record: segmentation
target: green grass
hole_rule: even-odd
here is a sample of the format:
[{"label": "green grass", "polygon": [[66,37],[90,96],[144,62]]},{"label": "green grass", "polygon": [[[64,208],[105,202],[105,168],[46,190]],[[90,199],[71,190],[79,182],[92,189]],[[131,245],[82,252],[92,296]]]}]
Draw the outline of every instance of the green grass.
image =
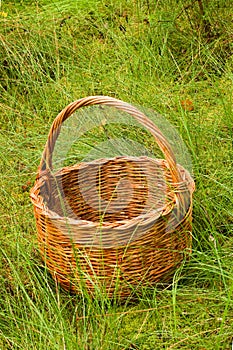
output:
[{"label": "green grass", "polygon": [[[230,0],[203,2],[204,14],[196,2],[170,1],[67,1],[42,1],[38,2],[24,1],[2,1],[0,12],[0,103],[1,107],[0,122],[0,251],[0,349],[107,349],[129,350],[134,349],[230,349],[233,337],[233,266],[232,262],[233,228],[233,125],[232,108],[233,102],[232,5]],[[172,284],[163,290],[158,285],[152,290],[145,290],[137,300],[128,300],[121,304],[108,300],[103,294],[100,300],[91,300],[88,296],[70,295],[57,286],[42,265],[37,249],[36,231],[29,191],[34,182],[41,155],[51,123],[60,110],[72,101],[84,96],[96,94],[110,95],[134,104],[155,110],[169,120],[182,137],[191,155],[196,186],[194,197],[193,250],[191,260],[184,263],[175,275]],[[94,135],[85,134],[80,142],[79,158],[89,150],[88,143],[97,144],[103,137],[101,130],[96,130]],[[127,129],[122,131],[135,140],[151,146],[143,133],[135,133]],[[184,109],[181,102],[188,100],[192,102],[193,110]]]}]

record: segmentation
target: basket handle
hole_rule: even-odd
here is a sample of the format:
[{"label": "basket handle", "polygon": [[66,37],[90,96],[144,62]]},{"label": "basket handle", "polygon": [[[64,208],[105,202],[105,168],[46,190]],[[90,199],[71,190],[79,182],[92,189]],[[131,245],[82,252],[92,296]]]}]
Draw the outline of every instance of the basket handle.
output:
[{"label": "basket handle", "polygon": [[94,105],[104,105],[111,106],[128,113],[132,116],[150,132],[154,137],[159,147],[163,153],[170,169],[172,177],[173,183],[179,183],[181,180],[180,175],[178,171],[175,156],[172,150],[170,145],[158,127],[154,125],[152,121],[141,112],[133,106],[127,103],[117,99],[111,97],[105,96],[88,96],[90,97],[82,98],[71,103],[62,110],[57,116],[54,120],[51,127],[49,132],[47,141],[43,152],[41,161],[38,170],[38,178],[46,174],[48,170],[52,170],[52,156],[56,141],[60,133],[61,127],[63,122],[69,117],[78,109],[82,107]]}]

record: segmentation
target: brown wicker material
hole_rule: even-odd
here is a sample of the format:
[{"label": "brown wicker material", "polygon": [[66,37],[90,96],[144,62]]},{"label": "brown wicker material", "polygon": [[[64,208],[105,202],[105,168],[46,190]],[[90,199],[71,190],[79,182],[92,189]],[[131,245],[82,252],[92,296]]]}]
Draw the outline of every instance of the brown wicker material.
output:
[{"label": "brown wicker material", "polygon": [[[40,252],[54,278],[67,290],[79,293],[84,286],[91,294],[103,289],[110,297],[114,295],[125,297],[142,286],[151,286],[158,282],[164,282],[170,279],[175,270],[190,253],[191,247],[192,197],[194,183],[188,171],[176,164],[175,157],[169,144],[159,129],[142,113],[134,107],[117,99],[104,96],[92,96],[70,103],[56,118],[51,127],[38,171],[38,176],[30,194],[34,209],[37,227]],[[98,104],[112,106],[131,115],[152,134],[166,159],[154,159],[144,156],[139,157],[123,156],[80,163],[65,167],[54,173],[52,171],[52,156],[55,144],[63,122],[79,108]]]}]

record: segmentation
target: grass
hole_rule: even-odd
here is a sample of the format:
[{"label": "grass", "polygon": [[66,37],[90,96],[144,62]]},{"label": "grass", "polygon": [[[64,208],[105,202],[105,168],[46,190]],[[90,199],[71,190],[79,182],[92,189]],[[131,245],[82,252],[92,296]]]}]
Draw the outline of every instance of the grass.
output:
[{"label": "grass", "polygon": [[[233,267],[232,263],[233,199],[233,175],[232,150],[233,144],[232,91],[232,3],[226,0],[206,2],[158,1],[52,1],[43,1],[32,3],[28,1],[3,1],[0,10],[0,80],[1,84],[0,147],[0,231],[1,251],[0,266],[1,270],[0,297],[0,349],[125,349],[230,349],[233,337]],[[155,110],[169,120],[183,139],[191,155],[196,187],[194,198],[193,247],[192,258],[177,271],[170,286],[164,289],[157,286],[152,290],[145,290],[137,301],[128,300],[121,304],[108,300],[104,295],[98,300],[91,300],[88,296],[70,295],[53,282],[49,274],[43,267],[37,250],[36,229],[29,195],[51,123],[60,110],[72,101],[81,97],[95,94],[110,95],[140,106]],[[85,142],[99,143],[97,130],[94,136],[86,135]],[[132,140],[144,141],[143,134],[131,132]],[[88,146],[80,146],[80,157],[88,150]]]}]

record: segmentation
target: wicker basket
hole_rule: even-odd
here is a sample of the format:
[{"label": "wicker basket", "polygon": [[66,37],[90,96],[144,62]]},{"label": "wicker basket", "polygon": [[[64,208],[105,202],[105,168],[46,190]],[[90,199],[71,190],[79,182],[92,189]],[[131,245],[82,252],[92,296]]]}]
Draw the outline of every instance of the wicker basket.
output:
[{"label": "wicker basket", "polygon": [[[79,293],[84,286],[91,295],[103,289],[110,296],[127,297],[132,291],[139,290],[143,286],[152,286],[156,283],[168,281],[185,258],[191,254],[192,195],[194,188],[194,183],[188,171],[176,163],[175,157],[168,142],[158,128],[142,113],[134,107],[117,99],[104,96],[91,96],[71,103],[57,116],[52,125],[39,167],[36,182],[30,193],[37,225],[39,247],[42,257],[54,278],[67,290]],[[55,144],[63,122],[79,108],[98,104],[111,106],[130,115],[152,134],[166,159],[153,159],[145,156],[137,157],[127,156],[99,159],[65,167],[54,173],[52,171],[52,156]],[[100,200],[104,203],[104,207],[99,205]],[[96,191],[97,186],[100,192]]]}]

